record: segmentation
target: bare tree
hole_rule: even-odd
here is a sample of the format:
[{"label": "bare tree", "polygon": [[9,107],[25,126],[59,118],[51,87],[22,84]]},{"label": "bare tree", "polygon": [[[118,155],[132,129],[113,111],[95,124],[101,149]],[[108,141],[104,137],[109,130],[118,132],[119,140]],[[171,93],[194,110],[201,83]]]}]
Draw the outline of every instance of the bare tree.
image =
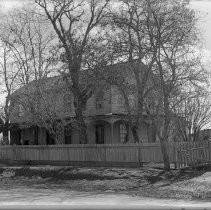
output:
[{"label": "bare tree", "polygon": [[[157,75],[158,81],[157,87],[159,90],[160,99],[158,105],[159,109],[156,110],[156,114],[148,107],[149,115],[154,122],[158,137],[160,139],[164,162],[166,171],[170,169],[169,160],[166,144],[167,143],[171,126],[171,121],[174,117],[173,108],[176,104],[180,103],[181,97],[178,97],[184,89],[196,86],[200,86],[203,82],[206,82],[206,73],[200,64],[201,64],[199,57],[196,54],[196,48],[199,42],[196,26],[197,19],[195,12],[188,7],[188,1],[176,0],[169,1],[165,0],[159,1],[151,0],[146,2],[147,31],[154,55],[156,64],[153,73]],[[159,115],[164,116],[160,119]]]},{"label": "bare tree", "polygon": [[70,116],[70,112],[64,114],[65,108],[64,110],[63,104],[58,96],[63,98],[67,91],[64,87],[62,77],[53,77],[51,78],[45,78],[31,82],[27,86],[23,87],[13,94],[12,99],[14,102],[13,110],[11,118],[14,119],[21,119],[24,123],[22,126],[23,128],[36,126],[40,128],[45,128],[48,133],[55,144],[63,144],[64,131],[65,127],[69,129],[75,124],[74,120]]},{"label": "bare tree", "polygon": [[64,51],[64,59],[67,65],[67,71],[65,75],[68,86],[73,94],[74,98],[75,115],[77,120],[80,138],[80,143],[87,143],[87,130],[83,114],[83,107],[86,103],[92,92],[89,85],[81,84],[82,78],[83,69],[87,67],[87,57],[91,56],[93,49],[91,45],[95,43],[94,39],[99,37],[100,29],[100,24],[106,14],[106,10],[109,3],[108,0],[104,1],[92,0],[88,1],[58,0],[55,1],[51,0],[35,0],[36,3],[42,8],[46,15],[48,19],[51,23],[56,33],[61,44],[61,47]]},{"label": "bare tree", "polygon": [[196,141],[200,139],[200,132],[203,128],[209,124],[211,116],[211,112],[210,103],[208,99],[208,96],[203,93],[204,94],[196,95],[195,97],[191,97],[189,96],[186,100],[179,104],[180,105],[176,108],[175,113],[177,113],[177,117],[175,121],[176,125],[176,127],[178,130],[183,141]]},{"label": "bare tree", "polygon": [[[57,65],[57,62],[54,56],[55,52],[52,46],[52,42],[54,42],[54,35],[50,32],[45,32],[44,30],[47,26],[40,18],[29,9],[24,9],[13,11],[5,16],[0,25],[2,31],[0,35],[2,45],[1,47],[2,51],[1,66],[2,82],[5,86],[6,100],[3,106],[3,113],[5,124],[4,123],[3,135],[8,138],[9,121],[12,110],[11,97],[12,93],[17,89],[27,84],[33,80],[38,80],[46,77],[54,72],[53,66]],[[44,23],[45,27],[42,27]]]},{"label": "bare tree", "polygon": [[1,108],[1,120],[3,120],[3,125],[2,129],[3,133],[3,142],[6,144],[10,143],[9,142],[8,134],[9,128],[9,122],[11,113],[10,104],[11,100],[11,96],[14,91],[17,87],[17,77],[19,72],[13,60],[13,56],[10,49],[6,44],[2,43],[1,48],[2,54],[0,62],[0,71],[2,88],[2,92],[5,96],[6,97],[4,105]]},{"label": "bare tree", "polygon": [[21,8],[21,9],[13,11],[6,15],[3,20],[1,26],[2,31],[1,36],[1,41],[6,44],[10,49],[13,54],[13,59],[14,59],[19,70],[19,80],[20,86],[28,84],[31,81],[40,79],[46,77],[50,75],[55,74],[55,69],[52,64],[56,65],[56,60],[54,46],[56,44],[55,39],[55,34],[51,31],[48,23],[44,20],[37,14],[33,12],[33,8]]},{"label": "bare tree", "polygon": [[[118,1],[118,9],[116,7],[110,11],[110,26],[111,30],[107,33],[108,47],[108,59],[111,65],[118,62],[125,62],[126,67],[127,69],[122,74],[120,69],[116,69],[110,72],[113,76],[108,77],[107,81],[118,88],[119,92],[123,96],[127,112],[127,116],[135,142],[142,142],[141,138],[138,133],[138,126],[144,122],[144,102],[151,89],[149,80],[152,75],[152,68],[155,61],[151,49],[146,32],[147,29],[146,20],[144,16],[145,12],[144,7],[144,1],[133,1],[128,0],[126,1]],[[132,96],[137,97],[137,103],[130,103]]]}]

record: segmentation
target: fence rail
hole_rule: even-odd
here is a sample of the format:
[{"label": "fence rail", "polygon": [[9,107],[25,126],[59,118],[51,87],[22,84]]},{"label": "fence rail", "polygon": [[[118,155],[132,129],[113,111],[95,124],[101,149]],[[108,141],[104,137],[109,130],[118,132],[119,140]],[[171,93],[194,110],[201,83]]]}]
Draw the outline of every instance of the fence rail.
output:
[{"label": "fence rail", "polygon": [[[45,161],[49,163],[53,161],[62,162],[81,162],[88,163],[86,162],[109,163],[136,163],[136,164],[153,162],[156,163],[162,163],[163,161],[160,144],[158,143],[142,143],[138,144],[120,144],[90,145],[47,145],[31,145],[0,146],[0,160],[5,161]],[[170,163],[177,164],[178,167],[183,167],[189,165],[202,157],[202,152],[198,152],[203,150],[203,157],[206,161],[210,160],[211,156],[210,148],[211,144],[209,141],[203,142],[192,142],[168,143],[167,147]]]},{"label": "fence rail", "polygon": [[200,164],[209,163],[211,160],[211,141],[201,141],[197,142],[192,142],[192,144],[191,145],[186,143],[180,145],[180,148],[179,146],[177,152],[178,154],[178,166],[181,168],[189,166],[200,165]]}]

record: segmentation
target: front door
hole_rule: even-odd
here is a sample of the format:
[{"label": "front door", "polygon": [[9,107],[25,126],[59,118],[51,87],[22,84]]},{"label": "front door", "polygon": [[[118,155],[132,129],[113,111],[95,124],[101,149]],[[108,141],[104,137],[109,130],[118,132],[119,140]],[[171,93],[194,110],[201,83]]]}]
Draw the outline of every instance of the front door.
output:
[{"label": "front door", "polygon": [[66,128],[65,131],[65,144],[71,144],[72,142],[72,136],[71,129],[70,128]]},{"label": "front door", "polygon": [[104,126],[102,125],[96,125],[96,144],[104,144]]},{"label": "front door", "polygon": [[55,144],[55,141],[54,140],[50,135],[48,131],[46,131],[46,143],[47,145],[51,145]]}]

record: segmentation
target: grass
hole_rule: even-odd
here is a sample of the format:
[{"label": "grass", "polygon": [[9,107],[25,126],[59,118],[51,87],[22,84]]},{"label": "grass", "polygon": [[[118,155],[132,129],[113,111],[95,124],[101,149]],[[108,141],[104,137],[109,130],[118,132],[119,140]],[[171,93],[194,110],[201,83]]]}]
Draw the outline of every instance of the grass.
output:
[{"label": "grass", "polygon": [[[4,178],[7,182],[7,185],[14,185],[18,183],[25,185],[29,187],[36,185],[36,188],[39,188],[39,184],[45,184],[45,188],[52,187],[52,183],[55,183],[57,188],[90,192],[112,192],[119,193],[119,192],[132,195],[137,195],[142,197],[165,198],[177,199],[200,200],[205,200],[211,198],[211,170],[210,165],[204,168],[200,168],[181,170],[171,170],[170,172],[166,172],[160,169],[146,168],[127,169],[125,168],[103,168],[59,167],[32,167],[28,166],[26,167],[4,167],[0,168],[1,181],[3,186]],[[12,172],[10,177],[4,177],[8,172]]]}]

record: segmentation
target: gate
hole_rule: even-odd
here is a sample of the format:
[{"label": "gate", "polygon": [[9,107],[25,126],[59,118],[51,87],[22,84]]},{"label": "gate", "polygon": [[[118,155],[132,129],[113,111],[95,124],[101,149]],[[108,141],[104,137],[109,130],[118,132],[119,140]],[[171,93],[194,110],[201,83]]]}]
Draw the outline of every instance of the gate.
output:
[{"label": "gate", "polygon": [[211,158],[211,142],[209,141],[200,141],[198,142],[192,142],[192,144],[188,143],[184,143],[178,146],[177,150],[178,168],[193,167],[193,166],[196,167],[202,165],[208,164],[210,162]]}]

